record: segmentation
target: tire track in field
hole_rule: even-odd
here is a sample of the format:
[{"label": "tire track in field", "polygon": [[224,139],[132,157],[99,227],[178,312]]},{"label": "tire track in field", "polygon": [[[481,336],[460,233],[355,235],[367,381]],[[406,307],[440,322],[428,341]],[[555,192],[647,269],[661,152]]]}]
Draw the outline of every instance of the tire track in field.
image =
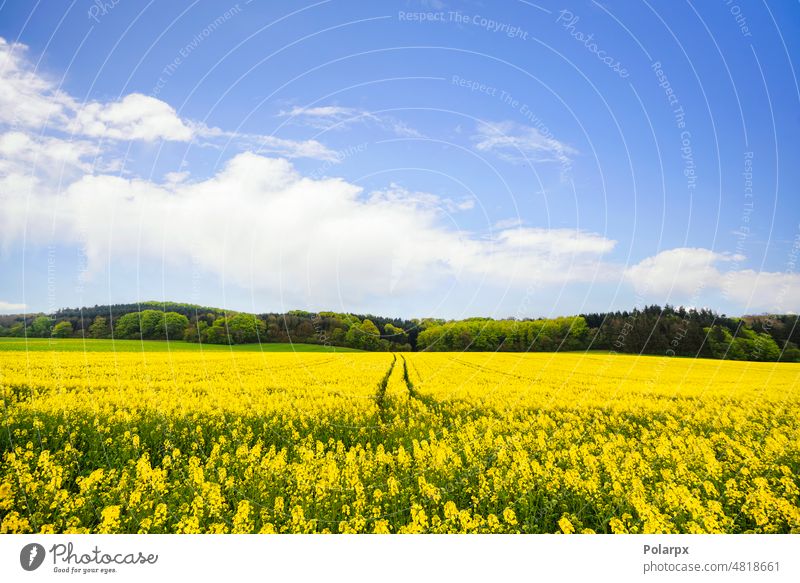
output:
[{"label": "tire track in field", "polygon": [[408,367],[408,362],[402,354],[401,356],[403,363],[403,376],[410,398],[415,400],[428,409],[438,414],[441,413],[442,405],[441,403],[432,397],[421,395],[416,389],[410,377]]},{"label": "tire track in field", "polygon": [[375,399],[378,409],[378,415],[381,422],[385,424],[387,422],[388,410],[386,402],[386,392],[388,383],[394,368],[397,361],[396,355],[393,355],[393,359],[391,365],[379,383],[378,382]]}]

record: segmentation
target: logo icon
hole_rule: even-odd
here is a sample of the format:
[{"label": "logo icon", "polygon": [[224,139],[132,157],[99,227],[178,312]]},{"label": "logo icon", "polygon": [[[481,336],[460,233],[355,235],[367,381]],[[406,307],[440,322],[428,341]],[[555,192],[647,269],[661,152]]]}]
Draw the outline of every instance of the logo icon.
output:
[{"label": "logo icon", "polygon": [[45,558],[45,550],[43,546],[37,543],[30,543],[23,547],[20,553],[20,563],[23,569],[27,571],[33,571],[40,567]]}]

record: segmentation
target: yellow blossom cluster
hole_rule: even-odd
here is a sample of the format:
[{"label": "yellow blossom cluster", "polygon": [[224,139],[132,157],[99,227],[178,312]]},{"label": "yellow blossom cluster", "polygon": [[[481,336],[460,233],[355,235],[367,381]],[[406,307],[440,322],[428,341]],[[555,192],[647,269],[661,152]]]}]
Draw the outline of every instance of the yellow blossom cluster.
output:
[{"label": "yellow blossom cluster", "polygon": [[0,406],[3,418],[0,453],[0,533],[500,533],[531,532],[596,533],[800,532],[800,365],[716,361],[592,354],[434,353],[332,353],[160,352],[135,353],[0,352]]}]

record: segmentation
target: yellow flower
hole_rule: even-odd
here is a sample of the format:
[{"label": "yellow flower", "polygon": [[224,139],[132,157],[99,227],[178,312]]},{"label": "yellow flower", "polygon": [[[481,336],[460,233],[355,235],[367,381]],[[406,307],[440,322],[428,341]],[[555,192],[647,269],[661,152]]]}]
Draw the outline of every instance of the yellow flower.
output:
[{"label": "yellow flower", "polygon": [[572,534],[576,531],[571,521],[566,517],[562,517],[558,522],[559,527],[564,534]]},{"label": "yellow flower", "polygon": [[[793,463],[800,438],[800,404],[794,365],[585,354],[439,353],[269,353],[206,350],[141,353],[109,352],[0,352],[0,395],[10,439],[0,458],[0,533],[63,532],[296,532],[499,533],[552,531],[633,533],[740,532],[786,533],[800,531],[800,489]],[[588,501],[611,518],[581,513]],[[561,333],[555,329],[542,331],[551,341]],[[515,339],[535,347],[540,338]]]},{"label": "yellow flower", "polygon": [[13,501],[13,494],[12,487],[10,482],[3,482],[0,486],[0,510],[6,510],[12,507]]},{"label": "yellow flower", "polygon": [[503,511],[503,520],[508,524],[513,526],[517,524],[517,518],[515,512],[510,508],[505,508]]},{"label": "yellow flower", "polygon": [[241,500],[237,508],[237,511],[233,519],[233,524],[232,533],[250,533],[253,531],[254,527],[251,517],[251,506],[250,502],[246,500]]},{"label": "yellow flower", "polygon": [[104,508],[101,514],[102,520],[98,528],[98,532],[102,534],[114,533],[119,531],[120,527],[120,517],[121,507],[118,505],[114,505]]}]

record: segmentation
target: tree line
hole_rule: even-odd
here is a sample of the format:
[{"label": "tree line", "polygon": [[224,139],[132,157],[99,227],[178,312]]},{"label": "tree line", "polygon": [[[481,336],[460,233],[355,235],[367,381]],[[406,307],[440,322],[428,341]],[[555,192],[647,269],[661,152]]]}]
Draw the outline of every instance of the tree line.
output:
[{"label": "tree line", "polygon": [[611,352],[764,361],[800,362],[800,336],[795,315],[766,315],[732,318],[707,310],[652,306],[632,310],[543,319],[508,319],[474,318],[452,321],[431,318],[407,319],[333,312],[311,312],[296,310],[285,313],[248,314],[189,304],[148,302],[60,310],[51,315],[40,314],[0,316],[0,336],[109,338],[182,341],[213,344],[232,344],[286,342],[320,344],[356,348],[369,351],[526,351],[603,350]]},{"label": "tree line", "polygon": [[735,360],[774,361],[800,362],[798,317],[793,315],[778,315],[748,316],[737,318],[720,315],[708,309],[689,309],[678,307],[653,305],[631,311],[583,314],[592,332],[591,341],[592,348],[619,352],[693,357],[720,358]]}]

